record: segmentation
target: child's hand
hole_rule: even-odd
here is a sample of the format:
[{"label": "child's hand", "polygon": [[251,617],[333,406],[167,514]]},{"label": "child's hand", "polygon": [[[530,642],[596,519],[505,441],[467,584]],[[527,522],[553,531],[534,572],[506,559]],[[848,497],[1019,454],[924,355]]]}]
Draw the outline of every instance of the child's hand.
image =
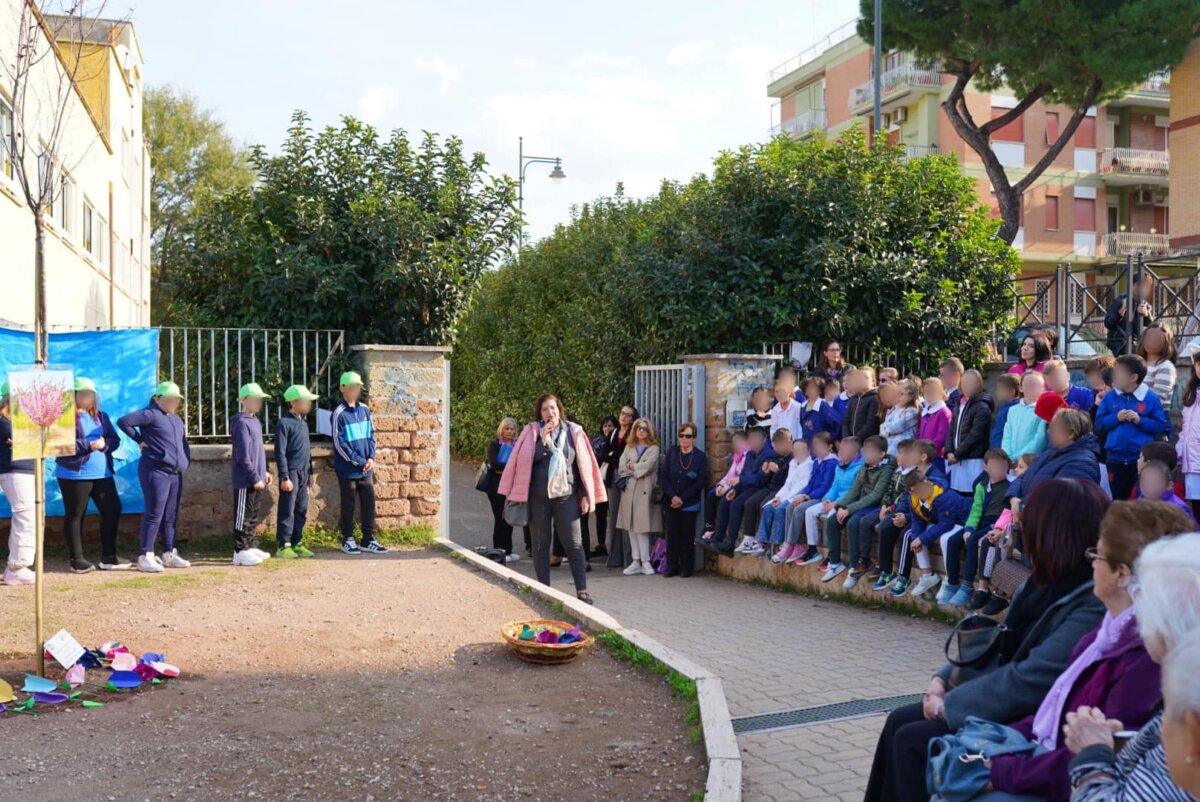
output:
[{"label": "child's hand", "polygon": [[946,462],[951,465],[959,463],[954,453],[947,453],[945,457]]},{"label": "child's hand", "polygon": [[968,542],[974,531],[968,529],[964,529],[961,533],[961,537],[964,542]]},{"label": "child's hand", "polygon": [[830,501],[824,501],[822,504],[822,508],[823,512],[827,513],[833,510],[835,506],[834,502]]},{"label": "child's hand", "polygon": [[907,523],[907,518],[905,514],[901,513],[897,513],[892,520],[893,525],[897,528],[903,528]]},{"label": "child's hand", "polygon": [[997,528],[993,528],[986,536],[989,542],[993,544],[998,543],[1003,536],[1003,531]]},{"label": "child's hand", "polygon": [[727,488],[723,484],[719,484],[715,489],[715,496],[721,497],[725,495],[727,491]]},{"label": "child's hand", "polygon": [[727,501],[732,502],[736,497],[736,491],[730,490],[725,497]]},{"label": "child's hand", "polygon": [[1140,415],[1136,412],[1129,410],[1127,420],[1131,423],[1136,426],[1140,423]]},{"label": "child's hand", "polygon": [[910,545],[910,550],[914,553],[919,553],[923,550],[924,546],[919,539],[913,539]]},{"label": "child's hand", "polygon": [[265,487],[265,481],[260,481],[253,484],[253,489],[258,490],[263,490]]},{"label": "child's hand", "polygon": [[265,476],[264,481],[266,486],[271,486],[273,479],[271,474],[267,473]]},{"label": "child's hand", "polygon": [[850,514],[848,510],[844,508],[837,510],[836,516],[836,520],[840,523],[844,523]]},{"label": "child's hand", "polygon": [[881,508],[879,515],[879,520],[881,521],[885,520],[890,511],[888,508]]},{"label": "child's hand", "polygon": [[730,488],[732,488],[739,484],[741,478],[737,477],[733,477],[730,481]]},{"label": "child's hand", "polygon": [[284,492],[293,492],[294,488],[293,482],[289,479],[284,478],[280,483],[280,489]]},{"label": "child's hand", "polygon": [[364,473],[369,473],[373,471],[374,466],[375,462],[373,458],[368,459],[364,467]]},{"label": "child's hand", "polygon": [[771,501],[772,508],[777,508],[781,505],[782,501],[781,499],[776,498]]},{"label": "child's hand", "polygon": [[803,503],[809,500],[808,495],[801,494],[795,498],[791,502],[792,506],[798,506]]}]

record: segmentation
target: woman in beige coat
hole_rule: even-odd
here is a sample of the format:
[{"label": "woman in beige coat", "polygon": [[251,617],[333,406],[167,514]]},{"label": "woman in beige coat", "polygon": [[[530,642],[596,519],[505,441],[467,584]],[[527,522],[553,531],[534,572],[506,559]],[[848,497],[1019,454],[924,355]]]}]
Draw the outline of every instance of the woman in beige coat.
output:
[{"label": "woman in beige coat", "polygon": [[632,435],[620,459],[618,479],[624,478],[626,482],[617,516],[616,528],[625,530],[629,533],[632,561],[623,573],[627,575],[643,574],[650,575],[655,572],[650,562],[651,534],[663,532],[662,504],[652,501],[652,493],[657,483],[657,471],[660,455],[659,442],[653,425],[649,419],[643,418],[634,423]]}]

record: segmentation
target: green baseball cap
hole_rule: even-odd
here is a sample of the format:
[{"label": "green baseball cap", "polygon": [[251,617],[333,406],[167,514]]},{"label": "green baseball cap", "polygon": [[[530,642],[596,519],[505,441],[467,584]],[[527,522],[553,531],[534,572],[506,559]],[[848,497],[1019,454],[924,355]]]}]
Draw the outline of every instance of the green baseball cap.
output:
[{"label": "green baseball cap", "polygon": [[179,387],[176,383],[169,381],[162,381],[155,387],[154,395],[159,397],[174,398],[183,398]]},{"label": "green baseball cap", "polygon": [[339,386],[345,387],[343,386],[363,385],[363,381],[361,375],[355,371],[347,371],[342,373],[339,380]]},{"label": "green baseball cap", "polygon": [[284,390],[284,400],[288,402],[298,401],[302,400],[309,401],[317,400],[318,396],[308,390],[304,385],[294,384]]},{"label": "green baseball cap", "polygon": [[266,398],[270,396],[263,391],[260,385],[254,381],[243,385],[239,390],[238,395],[239,401],[248,398]]},{"label": "green baseball cap", "polygon": [[84,391],[96,393],[97,391],[94,381],[88,378],[82,377],[76,377],[74,384],[74,391],[77,392],[85,392]]}]

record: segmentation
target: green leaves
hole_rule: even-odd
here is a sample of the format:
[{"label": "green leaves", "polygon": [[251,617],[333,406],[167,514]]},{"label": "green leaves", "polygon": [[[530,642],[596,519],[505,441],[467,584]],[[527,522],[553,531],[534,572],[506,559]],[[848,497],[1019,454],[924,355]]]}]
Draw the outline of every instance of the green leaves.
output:
[{"label": "green leaves", "polygon": [[523,253],[520,264],[508,264],[486,276],[464,320],[453,362],[452,441],[457,452],[479,453],[505,414],[527,420],[532,402],[542,392],[558,392],[572,415],[591,427],[631,398],[635,365],[676,362],[683,353],[760,352],[763,342],[836,337],[873,346],[880,352],[936,358],[953,353],[973,362],[980,354],[991,324],[1007,312],[1007,284],[1019,265],[1015,251],[994,237],[997,225],[979,205],[972,182],[947,155],[903,162],[898,151],[868,148],[861,133],[851,131],[836,142],[777,140],[720,154],[711,173],[684,184],[667,183],[651,198],[634,202],[618,194],[584,206],[570,223]]},{"label": "green leaves", "polygon": [[344,329],[350,341],[448,345],[468,300],[486,270],[505,255],[516,234],[515,186],[507,177],[489,175],[483,154],[465,154],[460,139],[424,133],[416,146],[400,130],[383,137],[373,127],[351,118],[314,134],[304,113],[298,111],[278,157],[257,148],[250,157],[259,179],[253,184],[201,202],[188,230],[190,250],[171,272],[178,324],[193,325]]}]

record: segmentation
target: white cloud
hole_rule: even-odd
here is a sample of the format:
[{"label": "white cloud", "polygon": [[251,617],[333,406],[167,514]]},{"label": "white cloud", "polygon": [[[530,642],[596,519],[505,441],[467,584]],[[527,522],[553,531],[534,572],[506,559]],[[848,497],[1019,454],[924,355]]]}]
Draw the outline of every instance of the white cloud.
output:
[{"label": "white cloud", "polygon": [[419,71],[432,73],[439,78],[438,94],[445,97],[459,76],[459,69],[439,57],[432,58],[417,58],[412,61],[412,66]]},{"label": "white cloud", "polygon": [[669,52],[667,58],[668,65],[675,67],[682,67],[693,66],[703,61],[712,48],[712,44],[708,42],[683,42],[673,46]]},{"label": "white cloud", "polygon": [[619,55],[597,52],[588,52],[575,57],[572,61],[572,66],[581,67],[597,67],[611,69],[627,70],[638,67],[642,61],[635,55]]},{"label": "white cloud", "polygon": [[367,88],[360,97],[358,103],[359,117],[365,122],[372,124],[378,123],[387,112],[399,104],[399,93],[394,87],[386,85],[372,85]]}]

